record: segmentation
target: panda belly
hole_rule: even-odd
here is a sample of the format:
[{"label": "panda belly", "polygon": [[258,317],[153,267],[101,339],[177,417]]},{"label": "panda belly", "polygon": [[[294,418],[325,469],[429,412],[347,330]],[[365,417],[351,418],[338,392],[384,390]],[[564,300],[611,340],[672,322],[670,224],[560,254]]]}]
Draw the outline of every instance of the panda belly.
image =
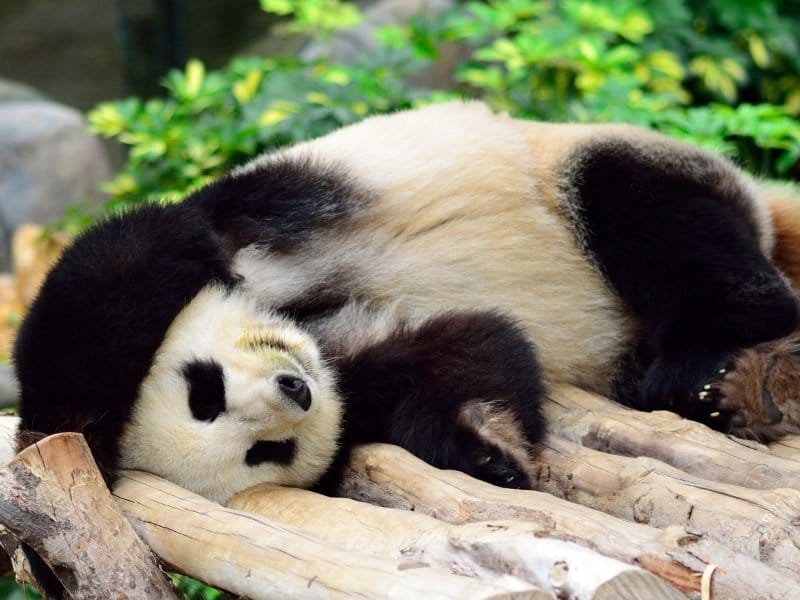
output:
[{"label": "panda belly", "polygon": [[377,247],[365,262],[358,278],[366,296],[386,305],[394,305],[403,318],[452,310],[495,310],[511,316],[521,324],[534,344],[547,379],[553,382],[567,382],[605,393],[610,391],[610,379],[621,356],[630,346],[634,330],[631,318],[595,268],[577,247],[572,233],[561,220],[528,198],[526,205],[501,213],[494,212],[488,202],[484,213],[468,219],[455,218],[440,227],[426,230],[382,252]]}]

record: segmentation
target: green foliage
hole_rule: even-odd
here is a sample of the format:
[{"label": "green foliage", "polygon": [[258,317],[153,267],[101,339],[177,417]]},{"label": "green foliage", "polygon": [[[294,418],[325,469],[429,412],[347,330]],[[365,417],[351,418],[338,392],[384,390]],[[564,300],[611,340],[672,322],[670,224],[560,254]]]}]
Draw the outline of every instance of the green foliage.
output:
[{"label": "green foliage", "polygon": [[0,577],[0,598],[7,600],[41,600],[42,597],[32,588],[26,585],[24,586],[17,584],[14,575]]},{"label": "green foliage", "polygon": [[209,587],[202,583],[185,575],[169,574],[170,578],[178,594],[185,600],[222,600],[229,597],[225,593],[213,588]]},{"label": "green foliage", "polygon": [[290,31],[312,35],[319,37],[328,37],[337,30],[355,25],[361,20],[361,15],[357,7],[349,3],[338,0],[259,0],[263,10],[279,15],[292,17],[289,26]]},{"label": "green foliage", "polygon": [[173,71],[166,79],[167,98],[144,101],[136,98],[101,104],[88,114],[92,132],[117,139],[130,147],[127,164],[104,188],[112,197],[105,210],[122,210],[132,203],[154,198],[169,202],[176,200],[260,151],[318,136],[370,114],[409,106],[415,94],[402,79],[411,69],[411,62],[400,56],[384,57],[378,54],[357,65],[337,66],[321,61],[305,63],[292,59],[243,58],[234,60],[226,69],[207,73],[202,63],[192,59],[184,71]]},{"label": "green foliage", "polygon": [[417,44],[430,56],[431,40],[464,42],[475,48],[470,59],[458,70],[458,77],[472,93],[517,116],[554,121],[621,121],[652,127],[724,153],[738,156],[747,168],[768,176],[786,175],[800,160],[800,125],[795,119],[800,113],[800,62],[798,48],[800,17],[792,12],[791,3],[743,0],[706,2],[690,0],[539,0],[489,0],[485,2],[469,2],[437,22],[416,21],[404,29],[395,28],[391,40],[394,45]]},{"label": "green foliage", "polygon": [[[415,89],[406,82],[420,65],[437,59],[442,44],[458,43],[470,48],[471,56],[457,70],[458,94],[482,98],[496,108],[520,117],[556,121],[620,121],[645,125],[739,158],[745,167],[765,176],[797,176],[800,172],[800,47],[800,16],[792,12],[792,1],[711,0],[490,0],[459,3],[448,13],[378,30],[378,48],[357,64],[339,65],[323,60],[307,62],[294,58],[237,58],[226,68],[210,73],[196,60],[165,78],[166,98],[145,100],[135,98],[102,104],[90,113],[91,130],[129,145],[129,158],[123,170],[105,186],[111,197],[107,210],[118,210],[146,199],[175,200],[263,150],[315,137],[369,115],[455,96],[453,91]],[[260,0],[263,9],[287,17],[291,30],[327,36],[337,28],[352,26],[361,16],[352,3],[339,0]],[[86,220],[76,212],[68,221],[82,227]]]}]

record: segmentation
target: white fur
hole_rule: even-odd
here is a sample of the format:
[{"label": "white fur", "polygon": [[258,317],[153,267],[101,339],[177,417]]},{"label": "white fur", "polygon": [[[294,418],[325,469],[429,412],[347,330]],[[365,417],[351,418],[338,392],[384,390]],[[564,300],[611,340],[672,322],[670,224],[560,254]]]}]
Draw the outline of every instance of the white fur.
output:
[{"label": "white fur", "polygon": [[[314,340],[286,320],[259,309],[251,298],[239,292],[231,293],[211,285],[201,291],[173,322],[140,389],[140,396],[121,440],[121,468],[141,469],[157,474],[211,499],[222,502],[238,491],[264,481],[297,486],[309,486],[327,469],[335,453],[340,427],[342,408],[330,370],[323,364]],[[212,423],[193,419],[188,402],[188,387],[181,368],[188,362],[211,359],[223,366],[227,407]],[[262,440],[281,441],[292,437],[296,439],[298,449],[291,465],[265,463],[255,466],[245,465],[245,455],[255,442]],[[301,377],[309,386],[312,402],[307,412],[280,394],[275,379],[282,373]],[[291,352],[251,347],[244,339],[260,332],[281,339]]]}]

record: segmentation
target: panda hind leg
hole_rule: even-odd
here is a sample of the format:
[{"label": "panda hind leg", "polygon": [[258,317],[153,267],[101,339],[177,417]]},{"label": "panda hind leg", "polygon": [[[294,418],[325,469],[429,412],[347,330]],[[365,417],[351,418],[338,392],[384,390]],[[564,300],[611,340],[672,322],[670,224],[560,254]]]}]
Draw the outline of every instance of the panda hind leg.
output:
[{"label": "panda hind leg", "polygon": [[586,234],[580,239],[606,279],[640,321],[647,346],[653,357],[641,381],[638,397],[628,400],[634,407],[648,410],[669,409],[724,431],[731,430],[735,413],[716,396],[699,395],[742,350],[787,336],[798,327],[798,302],[795,294],[759,247],[758,210],[746,187],[740,184],[733,170],[701,151],[673,146],[643,145],[618,138],[588,145],[574,156],[563,176],[573,184],[565,187],[568,202],[574,203],[574,212],[581,216],[580,230]]},{"label": "panda hind leg", "polygon": [[544,388],[539,365],[532,345],[522,330],[508,318],[493,312],[454,312],[440,315],[415,326],[406,326],[380,341],[339,362],[340,384],[346,404],[346,438],[349,443],[382,442],[398,444],[435,467],[459,470],[475,477],[503,487],[525,488],[530,486],[529,472],[531,455],[544,432],[544,421],[539,407]]}]

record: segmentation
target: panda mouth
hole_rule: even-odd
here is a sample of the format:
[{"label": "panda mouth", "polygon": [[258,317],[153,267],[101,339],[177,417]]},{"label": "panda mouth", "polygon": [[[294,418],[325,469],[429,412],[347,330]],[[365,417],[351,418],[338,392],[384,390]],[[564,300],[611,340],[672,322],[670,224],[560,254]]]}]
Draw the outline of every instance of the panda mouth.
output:
[{"label": "panda mouth", "polygon": [[245,464],[252,467],[258,466],[267,463],[273,463],[281,465],[290,465],[294,460],[297,448],[297,444],[294,438],[280,441],[264,440],[260,440],[253,444],[247,452],[245,456]]}]

